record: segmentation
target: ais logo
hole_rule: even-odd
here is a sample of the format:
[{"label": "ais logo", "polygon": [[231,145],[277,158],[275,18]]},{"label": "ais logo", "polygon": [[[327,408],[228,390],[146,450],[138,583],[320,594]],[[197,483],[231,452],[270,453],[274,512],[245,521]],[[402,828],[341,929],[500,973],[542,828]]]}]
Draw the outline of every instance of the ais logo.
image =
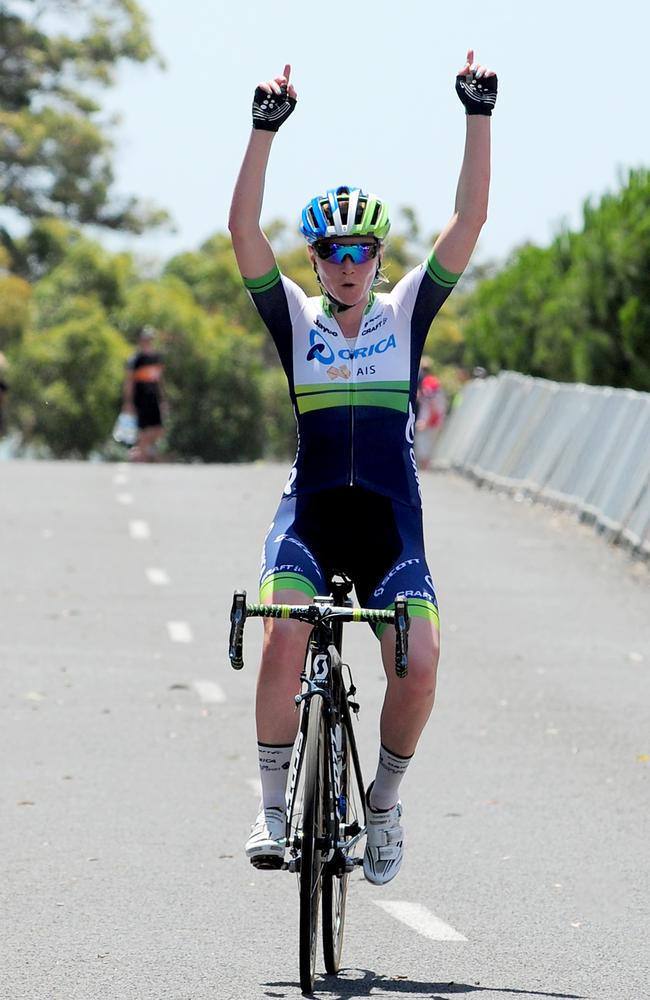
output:
[{"label": "ais logo", "polygon": [[321,333],[315,329],[311,329],[309,337],[311,346],[307,354],[306,361],[316,360],[323,365],[331,365],[338,353],[339,358],[345,360],[351,360],[370,357],[376,354],[380,354],[397,347],[396,339],[393,334],[368,346],[352,349],[343,348],[336,353],[333,349],[325,340]]}]

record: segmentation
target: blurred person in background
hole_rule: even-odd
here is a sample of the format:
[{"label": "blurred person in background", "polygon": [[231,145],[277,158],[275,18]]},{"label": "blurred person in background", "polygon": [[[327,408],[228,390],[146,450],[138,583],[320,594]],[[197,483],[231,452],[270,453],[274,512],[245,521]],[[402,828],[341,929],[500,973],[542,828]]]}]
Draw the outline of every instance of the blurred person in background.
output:
[{"label": "blurred person in background", "polygon": [[418,380],[415,437],[414,447],[419,469],[429,468],[435,443],[443,427],[447,412],[447,396],[438,377],[433,372],[433,362],[430,357],[424,356],[421,362]]},{"label": "blurred person in background", "polygon": [[138,433],[136,443],[130,454],[131,461],[152,462],[159,460],[159,447],[164,435],[164,422],[168,409],[164,392],[163,379],[164,360],[162,354],[155,349],[154,343],[156,332],[152,326],[144,326],[139,332],[136,352],[127,360],[123,396],[123,412],[134,415],[137,420]]}]

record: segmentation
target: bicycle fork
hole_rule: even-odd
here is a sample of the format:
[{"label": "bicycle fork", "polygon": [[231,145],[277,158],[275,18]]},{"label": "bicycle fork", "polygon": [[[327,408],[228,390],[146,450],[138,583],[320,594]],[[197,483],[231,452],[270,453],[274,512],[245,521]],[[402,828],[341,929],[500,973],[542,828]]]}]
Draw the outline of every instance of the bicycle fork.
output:
[{"label": "bicycle fork", "polygon": [[[323,862],[332,866],[336,875],[350,873],[362,860],[351,856],[351,852],[365,835],[366,829],[355,819],[352,824],[347,824],[348,802],[346,796],[354,786],[354,773],[359,769],[352,741],[348,738],[347,757],[344,762],[345,727],[351,724],[350,709],[358,713],[358,705],[353,700],[356,690],[350,676],[350,689],[344,694],[345,719],[334,702],[330,686],[332,669],[338,673],[338,684],[344,688],[339,663],[334,666],[329,653],[314,653],[311,677],[303,673],[301,680],[306,688],[294,698],[297,705],[304,704],[303,717],[296,741],[287,796],[288,831],[292,820],[297,789],[302,765],[309,707],[314,697],[322,698],[329,745],[326,756],[328,766],[327,781],[329,790],[324,834],[318,846],[323,853]],[[301,835],[296,832],[293,841],[286,844],[296,855],[284,866],[295,873],[300,870]],[[348,768],[347,782],[343,781],[343,767]]]}]

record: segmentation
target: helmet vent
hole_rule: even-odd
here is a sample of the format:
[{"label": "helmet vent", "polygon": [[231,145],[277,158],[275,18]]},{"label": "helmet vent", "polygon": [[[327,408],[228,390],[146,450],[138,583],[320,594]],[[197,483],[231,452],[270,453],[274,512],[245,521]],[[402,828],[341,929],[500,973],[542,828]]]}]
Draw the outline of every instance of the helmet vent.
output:
[{"label": "helmet vent", "polygon": [[329,203],[326,199],[322,199],[320,203],[322,211],[328,226],[331,226],[333,223],[333,215],[331,207]]},{"label": "helmet vent", "polygon": [[335,189],[329,189],[324,196],[317,196],[303,209],[301,231],[309,242],[325,237],[352,235],[372,235],[379,241],[383,240],[391,227],[386,206],[374,195],[369,195],[357,187],[341,186]]}]

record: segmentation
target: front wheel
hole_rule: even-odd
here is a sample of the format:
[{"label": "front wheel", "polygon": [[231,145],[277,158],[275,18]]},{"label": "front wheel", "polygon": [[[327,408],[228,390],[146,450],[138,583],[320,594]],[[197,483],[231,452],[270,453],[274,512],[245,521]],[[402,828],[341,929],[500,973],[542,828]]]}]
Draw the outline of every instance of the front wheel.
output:
[{"label": "front wheel", "polygon": [[339,972],[343,941],[348,885],[350,874],[363,852],[362,832],[365,827],[364,792],[355,745],[347,727],[350,721],[341,723],[337,736],[337,751],[339,774],[338,800],[335,804],[339,817],[339,847],[332,862],[327,866],[322,879],[322,930],[324,961],[326,970],[330,975]]},{"label": "front wheel", "polygon": [[318,940],[318,921],[321,892],[321,882],[327,852],[326,841],[326,802],[329,782],[328,777],[326,734],[322,700],[318,695],[310,700],[307,730],[302,767],[304,777],[303,790],[302,829],[300,835],[300,855],[299,888],[300,899],[299,944],[300,983],[302,991],[309,994],[313,991]]}]

